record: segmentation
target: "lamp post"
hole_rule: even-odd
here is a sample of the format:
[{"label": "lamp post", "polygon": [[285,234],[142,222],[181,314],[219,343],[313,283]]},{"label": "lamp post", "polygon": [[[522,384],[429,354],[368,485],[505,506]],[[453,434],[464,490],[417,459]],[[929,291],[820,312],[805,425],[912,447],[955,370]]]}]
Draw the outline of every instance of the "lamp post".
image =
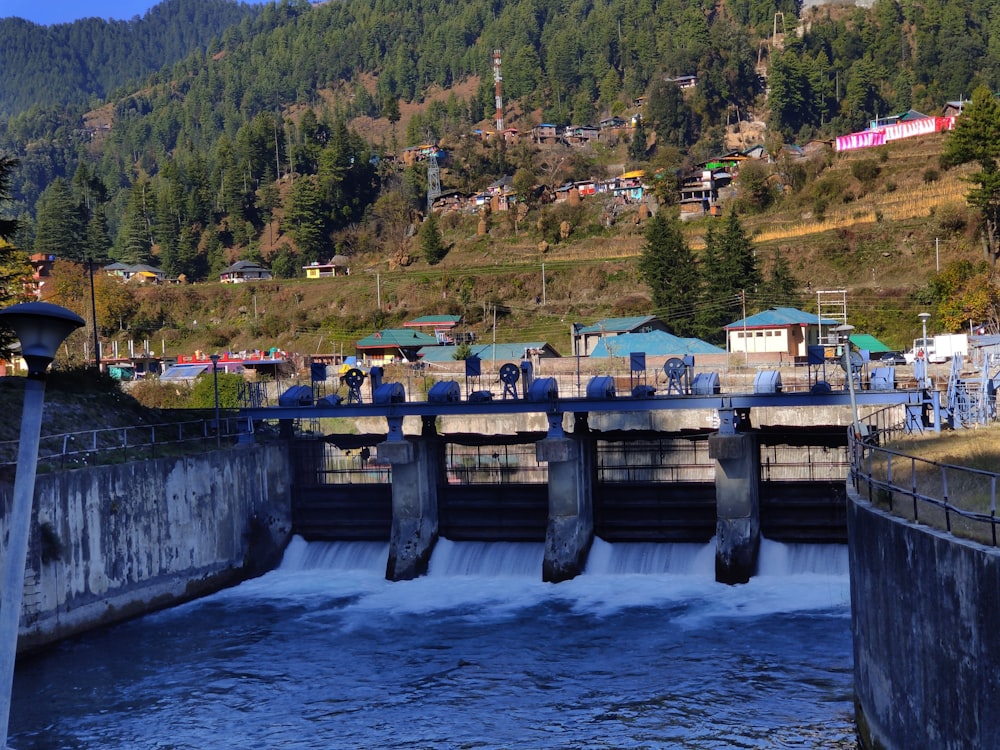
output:
[{"label": "lamp post", "polygon": [[0,311],[0,323],[10,328],[20,341],[21,354],[28,366],[28,376],[25,381],[18,457],[12,505],[8,521],[8,537],[2,591],[0,595],[0,748],[6,748],[14,668],[24,585],[24,574],[27,555],[44,399],[45,371],[57,353],[58,348],[70,333],[85,324],[82,318],[67,309],[48,303],[35,302],[15,305]]},{"label": "lamp post", "polygon": [[927,344],[927,321],[930,317],[930,313],[923,312],[918,315],[922,324],[922,333],[921,348],[923,352],[925,361],[928,357]]},{"label": "lamp post", "polygon": [[922,387],[930,387],[928,370],[929,354],[927,338],[927,322],[930,317],[930,313],[925,312],[918,314],[922,324],[922,335],[920,351],[922,355],[922,364],[923,372],[922,381]]},{"label": "lamp post", "polygon": [[850,336],[855,327],[845,324],[834,329],[842,346],[842,366],[847,378],[852,414],[852,421],[855,438],[860,437],[862,433],[856,401],[854,376],[850,353]]},{"label": "lamp post", "polygon": [[208,356],[212,363],[213,378],[214,398],[215,426],[217,438],[217,445],[220,441],[220,418],[218,380],[218,362],[220,358],[220,354],[212,354]]}]

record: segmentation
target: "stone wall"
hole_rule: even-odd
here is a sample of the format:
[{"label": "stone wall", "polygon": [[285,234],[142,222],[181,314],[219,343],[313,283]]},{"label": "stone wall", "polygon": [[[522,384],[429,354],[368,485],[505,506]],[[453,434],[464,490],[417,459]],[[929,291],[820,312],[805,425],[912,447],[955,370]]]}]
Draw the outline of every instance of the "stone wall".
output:
[{"label": "stone wall", "polygon": [[934,748],[938,750],[1000,747],[1000,723],[997,719],[997,701],[1000,696],[1000,640],[996,633],[1000,618],[1000,551],[882,512],[858,496],[849,484],[848,526],[855,670],[856,714],[860,739],[865,748]]},{"label": "stone wall", "polygon": [[[19,651],[35,649],[74,634],[168,606],[215,591],[276,566],[290,531],[290,472],[286,446],[244,446],[187,457],[167,458],[39,475],[36,482],[32,529],[26,572]],[[6,535],[13,484],[0,483],[0,538]]]}]

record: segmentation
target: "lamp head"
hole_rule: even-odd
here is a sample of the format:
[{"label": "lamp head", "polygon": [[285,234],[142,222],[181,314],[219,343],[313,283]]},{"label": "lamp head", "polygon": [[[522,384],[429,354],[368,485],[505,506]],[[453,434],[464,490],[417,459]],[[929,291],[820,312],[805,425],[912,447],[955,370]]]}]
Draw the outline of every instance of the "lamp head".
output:
[{"label": "lamp head", "polygon": [[844,343],[849,342],[850,336],[854,329],[854,326],[847,324],[846,324],[835,327],[833,331],[837,334],[839,343]]},{"label": "lamp head", "polygon": [[29,377],[40,378],[56,355],[58,348],[70,333],[85,324],[82,318],[66,308],[49,303],[39,302],[33,302],[15,305],[0,311],[0,323],[11,329],[19,340],[21,347],[21,354],[27,364]]}]

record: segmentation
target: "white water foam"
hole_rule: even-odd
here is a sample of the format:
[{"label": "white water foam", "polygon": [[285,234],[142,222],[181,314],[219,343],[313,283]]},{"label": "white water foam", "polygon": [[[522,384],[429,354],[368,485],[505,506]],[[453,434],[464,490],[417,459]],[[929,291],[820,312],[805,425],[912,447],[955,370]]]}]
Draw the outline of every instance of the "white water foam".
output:
[{"label": "white water foam", "polygon": [[371,617],[405,617],[443,613],[498,623],[522,616],[527,608],[556,604],[583,615],[606,617],[631,608],[666,607],[670,624],[687,629],[703,627],[717,620],[742,620],[779,613],[825,611],[841,618],[849,613],[849,580],[844,547],[833,545],[787,545],[764,540],[761,547],[760,570],[747,584],[731,586],[714,581],[714,544],[692,545],[609,544],[596,538],[585,574],[555,585],[541,581],[543,544],[457,542],[441,539],[432,556],[429,574],[411,581],[391,582],[384,580],[387,545],[349,542],[309,544],[298,538],[291,544],[279,569],[217,595],[224,599],[262,598],[292,602],[343,600],[341,625],[349,629]]}]

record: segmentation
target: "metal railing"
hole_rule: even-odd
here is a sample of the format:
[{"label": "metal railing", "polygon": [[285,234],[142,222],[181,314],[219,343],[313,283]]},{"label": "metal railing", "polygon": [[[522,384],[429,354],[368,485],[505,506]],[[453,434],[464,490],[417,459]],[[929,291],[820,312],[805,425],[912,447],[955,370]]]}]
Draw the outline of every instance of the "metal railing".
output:
[{"label": "metal railing", "polygon": [[883,418],[883,427],[870,429],[865,436],[856,436],[849,429],[850,480],[858,493],[866,496],[872,504],[901,517],[982,543],[997,546],[997,483],[998,473],[924,459],[883,445],[905,432],[905,425],[901,420],[888,425]]},{"label": "metal railing", "polygon": [[[223,417],[218,422],[210,419],[98,429],[42,436],[40,440],[38,471],[43,472],[112,464],[188,453],[195,449],[208,450],[234,444],[254,432],[253,421],[242,417]],[[15,467],[19,441],[0,442],[0,469],[10,469]]]}]

